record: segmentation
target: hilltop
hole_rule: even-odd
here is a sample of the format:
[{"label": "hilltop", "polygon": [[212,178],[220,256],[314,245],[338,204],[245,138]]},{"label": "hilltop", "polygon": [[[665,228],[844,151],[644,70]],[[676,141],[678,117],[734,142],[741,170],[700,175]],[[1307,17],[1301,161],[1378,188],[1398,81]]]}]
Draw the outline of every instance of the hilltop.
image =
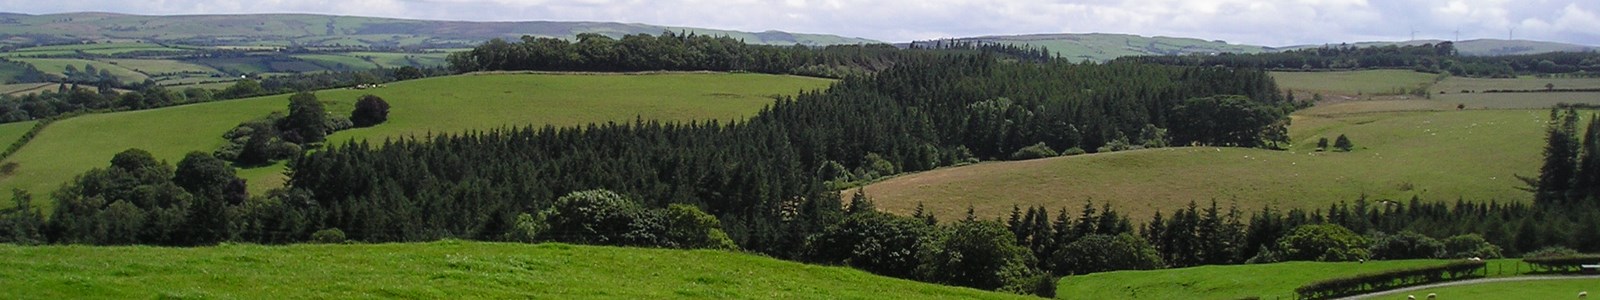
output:
[{"label": "hilltop", "polygon": [[33,15],[0,13],[0,44],[19,46],[117,40],[204,46],[304,47],[439,48],[468,48],[492,38],[517,39],[524,35],[570,39],[580,33],[598,33],[616,37],[629,34],[658,34],[668,31],[733,37],[753,44],[802,45],[818,46],[840,44],[879,43],[872,40],[821,34],[805,34],[774,31],[749,32],[630,23],[529,21],[523,22],[488,22],[442,21],[302,14],[189,15],[155,16],[103,13],[76,13]]},{"label": "hilltop", "polygon": [[[1534,54],[1554,52],[1573,52],[1596,51],[1599,47],[1566,43],[1526,40],[1478,39],[1453,42],[1459,54],[1467,56],[1493,56]],[[1349,46],[1364,47],[1387,46],[1391,45],[1402,46],[1411,46],[1427,44],[1437,44],[1447,41],[1441,40],[1413,40],[1415,41],[1392,42],[1366,42],[1348,43]],[[1282,47],[1281,50],[1290,50],[1321,47],[1325,45],[1299,45],[1295,46]]]},{"label": "hilltop", "polygon": [[1022,296],[888,278],[853,269],[809,265],[736,252],[607,247],[558,244],[522,244],[451,241],[424,243],[265,246],[233,245],[193,248],[50,246],[33,247],[0,245],[0,286],[0,298],[72,298],[76,299],[183,298],[456,298],[582,298],[855,299],[1022,299]]}]

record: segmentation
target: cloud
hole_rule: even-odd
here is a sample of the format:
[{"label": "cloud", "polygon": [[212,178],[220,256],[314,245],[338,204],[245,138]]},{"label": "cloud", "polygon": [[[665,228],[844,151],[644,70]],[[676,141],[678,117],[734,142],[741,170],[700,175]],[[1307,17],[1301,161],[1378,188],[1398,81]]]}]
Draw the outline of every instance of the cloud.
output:
[{"label": "cloud", "polygon": [[1516,38],[1546,40],[1593,45],[1600,44],[1600,0],[1091,0],[987,1],[965,0],[587,0],[267,0],[245,1],[161,0],[139,3],[116,0],[0,0],[0,7],[24,13],[49,13],[79,11],[104,11],[144,14],[306,13],[453,20],[508,21],[550,20],[563,21],[607,21],[754,31],[774,30],[845,35],[889,41],[1006,34],[1099,32],[1175,36],[1274,46],[1377,40],[1407,40],[1415,30],[1416,38],[1453,39],[1458,30],[1462,39],[1505,38],[1508,30],[1516,27]]}]

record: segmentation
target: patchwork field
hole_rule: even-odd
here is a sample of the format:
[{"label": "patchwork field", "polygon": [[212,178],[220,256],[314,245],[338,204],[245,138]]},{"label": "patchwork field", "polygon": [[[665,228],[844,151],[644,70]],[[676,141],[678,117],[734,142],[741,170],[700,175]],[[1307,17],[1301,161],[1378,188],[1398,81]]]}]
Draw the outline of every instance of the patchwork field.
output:
[{"label": "patchwork field", "polygon": [[588,299],[593,298],[660,299],[700,298],[743,299],[1026,299],[1020,296],[882,277],[849,268],[816,266],[733,252],[604,247],[557,244],[526,244],[443,241],[430,243],[272,246],[234,245],[194,248],[52,246],[28,247],[0,245],[0,299],[118,299],[265,298],[288,299],[323,298],[499,299],[514,298]]},{"label": "patchwork field", "polygon": [[[342,131],[329,137],[334,142],[364,139],[380,142],[384,139],[545,124],[564,126],[610,121],[631,122],[637,118],[671,120],[741,119],[752,115],[772,102],[772,95],[792,95],[801,91],[825,88],[831,80],[803,77],[748,74],[702,74],[620,75],[549,75],[517,74],[452,76],[393,83],[382,88],[362,90],[344,89],[318,92],[331,114],[348,115],[356,98],[369,93],[385,98],[392,106],[388,123],[369,128]],[[181,106],[150,110],[88,115],[56,122],[7,161],[20,164],[15,176],[0,179],[0,189],[20,188],[44,195],[86,170],[106,166],[114,154],[129,148],[142,148],[173,164],[189,151],[211,152],[225,142],[220,136],[238,123],[286,109],[288,94]],[[241,171],[256,193],[282,184],[281,165]]]}]

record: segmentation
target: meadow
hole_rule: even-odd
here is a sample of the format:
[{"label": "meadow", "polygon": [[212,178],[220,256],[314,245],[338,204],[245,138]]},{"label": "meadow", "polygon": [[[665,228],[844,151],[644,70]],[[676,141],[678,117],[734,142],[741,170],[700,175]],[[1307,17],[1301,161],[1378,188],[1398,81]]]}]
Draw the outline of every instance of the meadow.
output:
[{"label": "meadow", "polygon": [[1321,94],[1329,98],[1335,95],[1354,97],[1387,94],[1404,94],[1417,87],[1426,87],[1435,83],[1438,75],[1405,70],[1369,70],[1365,71],[1303,72],[1270,72],[1280,89],[1297,91],[1297,97],[1304,93]]},{"label": "meadow", "polygon": [[92,65],[99,70],[106,70],[120,81],[127,82],[141,82],[150,77],[145,74],[126,68],[105,62],[82,59],[45,58],[23,58],[13,60],[30,64],[42,72],[55,75],[64,76],[65,71],[67,66],[71,66],[81,72],[85,70],[87,65]]},{"label": "meadow", "polygon": [[426,243],[376,244],[307,244],[283,246],[229,245],[196,248],[52,246],[0,246],[0,299],[130,299],[265,298],[288,299],[323,298],[497,299],[514,298],[584,299],[600,298],[653,299],[709,298],[724,299],[1025,299],[1014,295],[883,277],[848,268],[816,266],[733,252],[702,250],[679,250],[547,244],[488,243],[450,240]]},{"label": "meadow", "polygon": [[[1135,220],[1146,220],[1157,211],[1168,212],[1185,207],[1191,201],[1205,207],[1214,199],[1224,208],[1236,203],[1241,210],[1254,211],[1263,207],[1319,209],[1334,203],[1359,199],[1404,201],[1414,197],[1427,201],[1482,201],[1521,202],[1530,199],[1515,176],[1536,176],[1541,157],[1548,106],[1573,93],[1522,93],[1514,94],[1487,94],[1480,104],[1525,109],[1455,109],[1456,99],[1356,101],[1332,101],[1293,113],[1290,129],[1291,144],[1286,151],[1216,147],[1179,147],[1094,154],[1024,161],[990,162],[905,175],[865,186],[866,192],[876,200],[879,209],[907,215],[920,203],[938,216],[962,216],[970,205],[979,216],[1004,216],[1014,206],[1045,206],[1053,211],[1064,207],[1075,214],[1086,201],[1111,204]],[[1381,82],[1392,82],[1390,88],[1431,82],[1434,75],[1409,71],[1379,70],[1375,71],[1273,74],[1283,88],[1353,94],[1361,90],[1385,90]],[[1526,79],[1486,80],[1449,78],[1440,83],[1461,86],[1526,86],[1534,83]],[[1343,133],[1357,146],[1350,152],[1317,151],[1315,144],[1320,137],[1332,140]],[[1518,97],[1542,97],[1540,106]],[[1323,75],[1327,78],[1298,77]]]},{"label": "meadow", "polygon": [[1445,264],[1448,260],[1399,260],[1395,261],[1341,262],[1292,262],[1252,265],[1222,265],[1160,270],[1134,271],[1118,271],[1065,277],[1058,282],[1057,299],[1242,299],[1256,297],[1260,299],[1296,299],[1295,288],[1318,280],[1391,270]]},{"label": "meadow", "polygon": [[[328,137],[335,144],[353,140],[367,140],[377,143],[390,139],[526,126],[571,126],[606,121],[631,122],[637,119],[656,120],[731,120],[747,118],[771,103],[773,95],[792,95],[801,91],[825,88],[831,80],[803,77],[748,74],[701,74],[619,75],[565,75],[509,74],[447,76],[392,83],[381,88],[325,90],[317,93],[331,114],[348,115],[359,96],[373,93],[392,104],[388,122],[374,127],[342,131]],[[286,109],[288,95],[271,96],[179,106],[149,110],[86,115],[54,123],[20,151],[5,161],[20,164],[15,176],[0,179],[0,189],[20,188],[39,194],[47,194],[85,170],[106,166],[113,155],[129,148],[140,148],[174,164],[190,151],[212,152],[226,141],[220,136],[241,122]],[[240,171],[256,193],[282,184],[282,165]]]}]

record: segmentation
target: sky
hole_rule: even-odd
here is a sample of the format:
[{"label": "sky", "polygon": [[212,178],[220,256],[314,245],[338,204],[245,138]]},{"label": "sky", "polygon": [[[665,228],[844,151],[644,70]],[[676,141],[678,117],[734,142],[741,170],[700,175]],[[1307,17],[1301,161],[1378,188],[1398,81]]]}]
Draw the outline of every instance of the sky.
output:
[{"label": "sky", "polygon": [[0,0],[0,11],[35,14],[89,11],[153,15],[271,13],[307,13],[440,20],[496,21],[601,21],[753,31],[775,30],[802,33],[823,33],[893,42],[973,36],[1050,33],[1111,33],[1199,38],[1241,44],[1280,46],[1366,41],[1404,41],[1413,38],[1446,40],[1509,37],[1600,46],[1600,0],[1080,0],[1076,1],[870,0],[357,0],[49,0]]}]

